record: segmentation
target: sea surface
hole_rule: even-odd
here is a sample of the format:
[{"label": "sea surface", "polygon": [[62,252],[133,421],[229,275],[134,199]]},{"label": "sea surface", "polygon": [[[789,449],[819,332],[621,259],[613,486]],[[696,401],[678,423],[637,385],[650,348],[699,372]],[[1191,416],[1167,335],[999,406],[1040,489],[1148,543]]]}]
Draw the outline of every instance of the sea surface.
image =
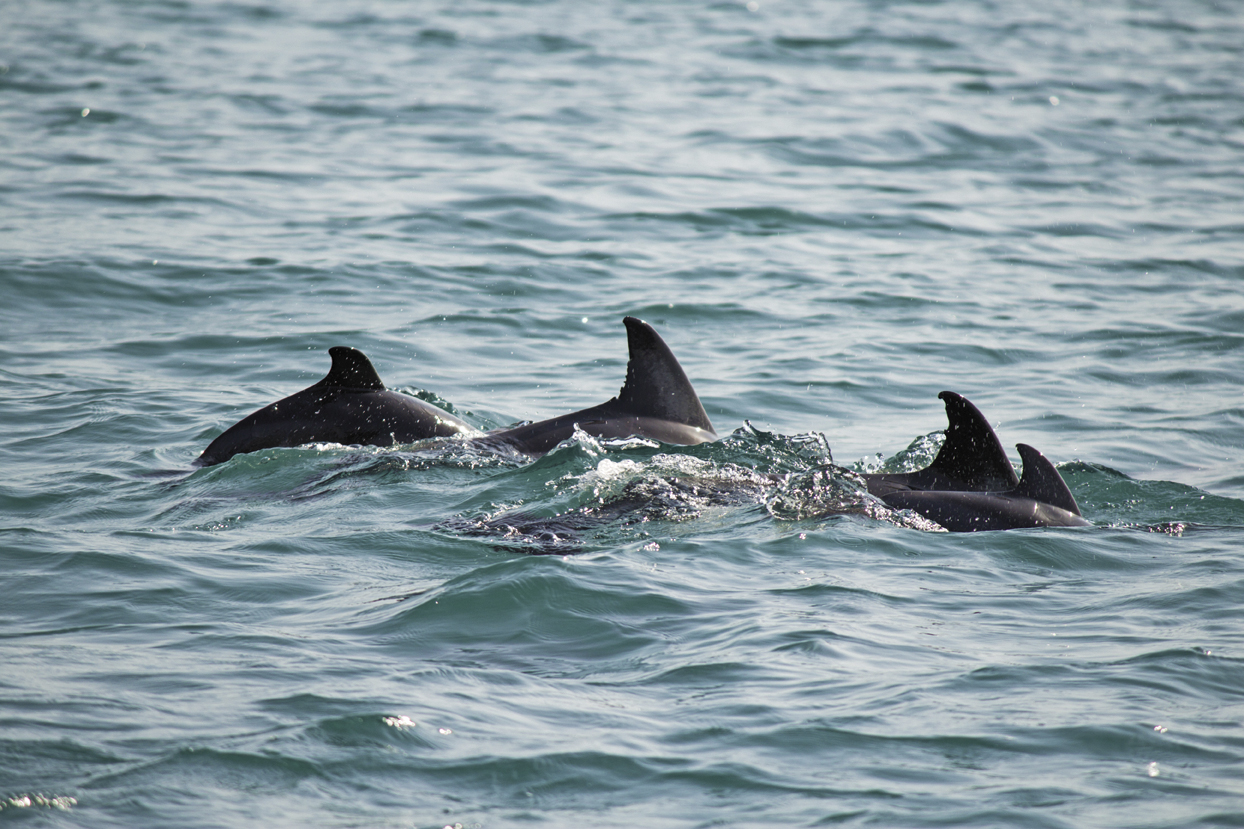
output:
[{"label": "sea surface", "polygon": [[[336,0],[4,0],[0,31],[0,825],[43,827],[1240,827],[1244,822],[1244,17],[1239,3],[1206,0],[586,2]],[[626,374],[625,315],[651,322],[681,360],[722,440],[694,448],[575,437],[538,461],[435,442],[380,448],[322,445],[266,450],[203,469],[192,462],[235,420],[324,376],[335,344],[363,349],[388,385],[444,406],[484,430],[560,414],[608,400]],[[938,391],[963,393],[987,415],[1007,447],[1028,442],[1056,463],[1093,527],[950,535],[874,508],[847,470],[915,469],[933,457],[946,422]],[[646,495],[626,513],[606,506],[637,491]]]}]

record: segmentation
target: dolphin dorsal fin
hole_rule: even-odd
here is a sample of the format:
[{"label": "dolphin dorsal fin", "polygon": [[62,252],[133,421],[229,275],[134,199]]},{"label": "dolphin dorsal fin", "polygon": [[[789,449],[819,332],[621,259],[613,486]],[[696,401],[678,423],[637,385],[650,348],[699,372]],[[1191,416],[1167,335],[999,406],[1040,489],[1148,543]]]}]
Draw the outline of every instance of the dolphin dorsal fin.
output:
[{"label": "dolphin dorsal fin", "polygon": [[1077,515],[1081,515],[1079,507],[1061,475],[1050,461],[1032,446],[1023,443],[1017,445],[1023,464],[1022,476],[1013,494],[1057,507]]},{"label": "dolphin dorsal fin", "polygon": [[373,365],[363,352],[351,347],[337,346],[329,348],[332,364],[328,374],[314,386],[321,387],[334,387],[354,389],[384,390],[385,387]]},{"label": "dolphin dorsal fin", "polygon": [[1018,478],[994,430],[976,406],[956,392],[942,391],[938,397],[945,402],[948,424],[945,442],[929,468],[949,477],[968,484],[972,490],[987,491],[1002,491],[1014,488],[1018,483]]},{"label": "dolphin dorsal fin", "polygon": [[632,414],[660,419],[697,427],[713,432],[713,427],[692,385],[668,346],[650,325],[636,318],[627,316],[623,319],[627,329],[629,357],[625,383],[616,398],[617,402]]}]

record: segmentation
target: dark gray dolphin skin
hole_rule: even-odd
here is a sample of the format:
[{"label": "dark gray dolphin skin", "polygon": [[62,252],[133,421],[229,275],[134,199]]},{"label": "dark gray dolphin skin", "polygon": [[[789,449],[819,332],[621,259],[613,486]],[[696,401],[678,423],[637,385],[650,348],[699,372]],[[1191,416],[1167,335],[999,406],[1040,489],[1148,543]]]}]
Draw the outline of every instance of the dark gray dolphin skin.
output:
[{"label": "dark gray dolphin skin", "polygon": [[1007,491],[1018,485],[1019,480],[996,434],[979,409],[964,397],[948,390],[937,395],[945,402],[948,424],[945,442],[929,467],[910,473],[887,474],[883,473],[864,475],[870,494],[883,498],[891,492],[913,490],[956,491]]},{"label": "dark gray dolphin skin", "polygon": [[1035,448],[1022,443],[1017,445],[1023,464],[1023,474],[1015,487],[996,492],[927,490],[894,490],[880,497],[891,508],[912,510],[953,532],[967,532],[1038,527],[1091,526],[1082,516],[1074,498],[1056,468]]},{"label": "dark gray dolphin skin", "polygon": [[602,404],[539,422],[491,432],[473,442],[491,447],[506,448],[530,455],[543,455],[572,435],[576,426],[587,434],[600,438],[644,437],[670,444],[693,445],[716,440],[717,435],[693,387],[670,349],[650,325],[636,318],[624,317],[628,338],[629,357],[625,382],[617,396]]},{"label": "dark gray dolphin skin", "polygon": [[275,447],[291,447],[313,442],[328,442],[350,445],[385,446],[439,436],[483,434],[467,423],[435,406],[408,395],[386,389],[374,367],[362,352],[350,347],[337,346],[329,349],[332,365],[327,375],[314,385],[256,411],[232,426],[213,441],[196,461],[197,465],[208,466],[224,462],[235,455]]}]

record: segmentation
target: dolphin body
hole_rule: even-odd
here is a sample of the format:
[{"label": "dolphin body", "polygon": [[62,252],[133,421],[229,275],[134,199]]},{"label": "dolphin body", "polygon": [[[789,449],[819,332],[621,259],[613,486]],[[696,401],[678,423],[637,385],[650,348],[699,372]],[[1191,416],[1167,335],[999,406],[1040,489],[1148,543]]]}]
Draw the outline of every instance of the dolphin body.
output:
[{"label": "dolphin body", "polygon": [[411,396],[387,389],[368,358],[359,350],[343,346],[329,348],[332,365],[327,375],[312,386],[258,410],[239,421],[211,442],[196,461],[197,465],[208,466],[224,462],[235,455],[276,447],[291,447],[314,442],[383,446],[440,436],[483,434],[478,430],[444,410]]},{"label": "dolphin body", "polygon": [[897,509],[910,509],[931,520],[952,532],[968,532],[1036,527],[1058,527],[1091,526],[1082,516],[1074,498],[1054,465],[1032,446],[1017,443],[1023,464],[1023,473],[1016,486],[1004,491],[895,490],[881,497],[888,506]]},{"label": "dolphin body", "polygon": [[625,381],[617,396],[602,404],[546,420],[491,432],[473,442],[489,447],[506,448],[530,455],[542,455],[573,435],[576,428],[596,438],[645,437],[669,444],[694,445],[717,440],[717,435],[694,389],[674,355],[652,326],[629,315],[623,321],[627,330],[629,356]]},{"label": "dolphin body", "polygon": [[542,456],[579,429],[597,438],[645,437],[672,444],[694,445],[718,438],[688,378],[667,345],[650,325],[634,317],[625,317],[629,354],[625,383],[617,396],[602,404],[543,421],[483,433],[453,415],[416,398],[386,389],[368,358],[358,349],[340,346],[329,349],[333,364],[327,376],[312,386],[248,415],[214,440],[196,461],[201,466],[215,465],[239,454],[275,447],[291,447],[313,442],[383,446],[437,437],[462,436],[478,447]]},{"label": "dolphin body", "polygon": [[1048,526],[1089,526],[1056,467],[1037,450],[1027,444],[1017,444],[1023,463],[1023,476],[1018,478],[991,425],[970,401],[954,392],[944,391],[938,395],[945,403],[948,421],[946,441],[930,466],[912,473],[863,475],[869,491],[893,509],[910,509],[953,532],[963,532]]}]

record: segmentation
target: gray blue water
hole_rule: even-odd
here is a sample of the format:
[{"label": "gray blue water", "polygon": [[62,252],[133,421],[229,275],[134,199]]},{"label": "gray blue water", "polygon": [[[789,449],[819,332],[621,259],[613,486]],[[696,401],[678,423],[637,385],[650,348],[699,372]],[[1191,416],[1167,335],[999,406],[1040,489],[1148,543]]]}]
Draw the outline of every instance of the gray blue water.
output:
[{"label": "gray blue water", "polygon": [[[1244,826],[1244,13],[1234,2],[669,2],[7,0],[0,10],[0,824],[64,827],[697,827],[850,826],[1167,827]],[[333,344],[365,350],[389,385],[443,404],[483,429],[569,412],[615,395],[626,370],[625,314],[654,324],[683,363],[723,441],[695,449],[579,439],[534,462],[419,446],[277,448],[198,470],[191,462],[228,424],[322,377]],[[943,388],[965,394],[993,421],[1005,445],[1032,443],[1058,465],[1092,527],[949,536],[826,507],[822,466],[911,468],[936,450]],[[653,493],[649,508],[560,538],[494,531],[514,515],[556,519],[630,487]],[[754,470],[788,476],[778,495],[696,501],[679,482],[727,484]]]}]

